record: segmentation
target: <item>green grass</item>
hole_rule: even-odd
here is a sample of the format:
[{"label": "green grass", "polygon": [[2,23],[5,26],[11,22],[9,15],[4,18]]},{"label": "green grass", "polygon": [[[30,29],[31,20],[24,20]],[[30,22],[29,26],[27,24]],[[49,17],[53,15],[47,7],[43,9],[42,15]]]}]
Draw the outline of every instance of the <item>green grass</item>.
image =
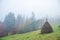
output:
[{"label": "green grass", "polygon": [[23,34],[9,35],[11,36],[4,37],[0,39],[1,40],[60,40],[60,28],[56,26],[53,27],[54,32],[53,33],[45,34],[40,34],[40,30],[35,31]]}]

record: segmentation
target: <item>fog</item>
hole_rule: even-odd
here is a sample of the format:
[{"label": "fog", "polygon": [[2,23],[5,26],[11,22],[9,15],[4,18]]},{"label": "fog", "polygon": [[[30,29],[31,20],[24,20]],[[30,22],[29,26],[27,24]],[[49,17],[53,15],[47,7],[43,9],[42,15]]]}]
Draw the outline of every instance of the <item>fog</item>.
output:
[{"label": "fog", "polygon": [[40,19],[40,18],[48,16],[50,18],[51,17],[55,18],[53,17],[60,16],[60,0],[0,0],[0,21],[3,21],[5,17],[9,12],[13,12],[15,15],[16,16],[19,14],[24,16],[25,17],[31,17],[32,13],[33,12],[34,12],[36,19]]}]

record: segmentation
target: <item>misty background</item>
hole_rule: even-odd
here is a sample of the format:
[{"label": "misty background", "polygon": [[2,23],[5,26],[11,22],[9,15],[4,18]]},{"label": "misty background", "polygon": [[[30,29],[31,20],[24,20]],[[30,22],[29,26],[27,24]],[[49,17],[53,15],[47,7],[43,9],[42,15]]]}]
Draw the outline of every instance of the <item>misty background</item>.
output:
[{"label": "misty background", "polygon": [[10,12],[13,12],[15,15],[15,17],[19,14],[26,18],[28,18],[26,17],[30,18],[32,14],[32,12],[34,12],[36,19],[40,19],[46,17],[47,15],[50,20],[50,18],[53,19],[54,18],[55,19],[60,17],[60,0],[0,0],[0,21],[4,21],[5,16]]}]

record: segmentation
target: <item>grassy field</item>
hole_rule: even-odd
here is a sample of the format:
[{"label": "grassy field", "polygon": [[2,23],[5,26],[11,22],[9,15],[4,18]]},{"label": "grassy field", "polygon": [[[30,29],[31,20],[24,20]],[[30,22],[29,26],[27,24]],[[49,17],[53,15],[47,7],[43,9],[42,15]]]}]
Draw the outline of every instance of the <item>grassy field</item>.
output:
[{"label": "grassy field", "polygon": [[6,37],[0,38],[0,40],[60,40],[60,28],[58,26],[54,26],[53,28],[54,32],[53,33],[45,34],[40,34],[40,30],[35,31],[23,34],[21,34],[11,35]]}]

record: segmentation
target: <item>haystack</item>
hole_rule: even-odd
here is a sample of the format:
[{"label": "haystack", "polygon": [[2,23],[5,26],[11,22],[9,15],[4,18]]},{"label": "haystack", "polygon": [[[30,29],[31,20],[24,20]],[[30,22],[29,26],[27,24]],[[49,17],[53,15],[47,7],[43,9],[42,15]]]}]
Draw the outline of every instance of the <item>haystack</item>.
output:
[{"label": "haystack", "polygon": [[41,30],[41,34],[44,34],[53,32],[52,27],[47,20],[42,27]]}]

